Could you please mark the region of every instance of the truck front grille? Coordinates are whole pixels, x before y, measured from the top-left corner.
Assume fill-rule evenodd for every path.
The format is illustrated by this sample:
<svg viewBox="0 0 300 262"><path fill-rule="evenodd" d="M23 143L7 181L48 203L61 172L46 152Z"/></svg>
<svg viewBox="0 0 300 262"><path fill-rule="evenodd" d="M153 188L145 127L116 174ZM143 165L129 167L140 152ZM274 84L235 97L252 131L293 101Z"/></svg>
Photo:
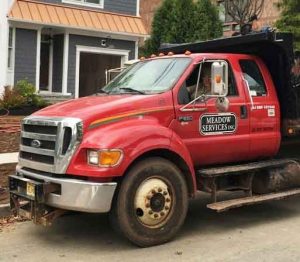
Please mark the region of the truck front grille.
<svg viewBox="0 0 300 262"><path fill-rule="evenodd" d="M74 118L56 118L29 117L24 119L22 125L21 140L19 160L19 164L23 167L26 167L42 171L55 173L59 174L63 174L66 170L72 155L80 142L78 138L83 137L79 133L82 129L82 123L80 119Z"/></svg>

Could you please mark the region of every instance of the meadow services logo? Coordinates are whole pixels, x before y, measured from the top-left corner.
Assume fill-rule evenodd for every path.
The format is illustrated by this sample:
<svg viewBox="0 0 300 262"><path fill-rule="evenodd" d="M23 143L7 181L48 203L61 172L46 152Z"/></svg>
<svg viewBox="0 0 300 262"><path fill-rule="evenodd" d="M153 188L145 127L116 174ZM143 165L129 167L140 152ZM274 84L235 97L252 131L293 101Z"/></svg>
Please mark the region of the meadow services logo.
<svg viewBox="0 0 300 262"><path fill-rule="evenodd" d="M235 114L233 113L220 113L216 114L205 114L201 116L199 123L199 130L202 135L213 135L230 134L235 132L236 131L237 123L237 119Z"/></svg>

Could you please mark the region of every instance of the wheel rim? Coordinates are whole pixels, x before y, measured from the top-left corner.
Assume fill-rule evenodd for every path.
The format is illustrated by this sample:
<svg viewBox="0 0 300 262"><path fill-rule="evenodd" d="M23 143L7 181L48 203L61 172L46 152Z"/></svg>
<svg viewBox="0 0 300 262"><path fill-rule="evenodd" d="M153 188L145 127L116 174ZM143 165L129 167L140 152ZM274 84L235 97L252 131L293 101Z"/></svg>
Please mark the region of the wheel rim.
<svg viewBox="0 0 300 262"><path fill-rule="evenodd" d="M153 228L154 227L161 227L169 220L174 200L173 197L173 191L171 187L166 182L159 178L150 178L141 183L136 192L134 204L135 209L137 218L139 222L145 226Z"/></svg>

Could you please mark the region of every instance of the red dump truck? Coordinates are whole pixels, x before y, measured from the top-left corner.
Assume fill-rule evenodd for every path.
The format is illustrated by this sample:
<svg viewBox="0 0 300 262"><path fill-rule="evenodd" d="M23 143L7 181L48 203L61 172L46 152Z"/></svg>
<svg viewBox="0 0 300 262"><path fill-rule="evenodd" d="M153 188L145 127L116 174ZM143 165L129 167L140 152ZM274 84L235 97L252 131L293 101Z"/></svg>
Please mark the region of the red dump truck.
<svg viewBox="0 0 300 262"><path fill-rule="evenodd" d="M112 225L134 244L145 247L167 242L174 237L184 222L188 207L188 201L199 191L211 194L211 202L206 206L219 212L237 207L300 194L300 172L298 159L300 126L299 117L299 88L292 84L290 74L293 61L292 36L288 34L268 32L190 44L166 46L161 49L161 54L144 59L126 69L95 95L53 105L23 119L19 160L15 175L9 178L12 211L33 220L37 224L49 225L57 217L67 210L95 213L109 212ZM237 198L222 200L222 191L242 191Z"/></svg>

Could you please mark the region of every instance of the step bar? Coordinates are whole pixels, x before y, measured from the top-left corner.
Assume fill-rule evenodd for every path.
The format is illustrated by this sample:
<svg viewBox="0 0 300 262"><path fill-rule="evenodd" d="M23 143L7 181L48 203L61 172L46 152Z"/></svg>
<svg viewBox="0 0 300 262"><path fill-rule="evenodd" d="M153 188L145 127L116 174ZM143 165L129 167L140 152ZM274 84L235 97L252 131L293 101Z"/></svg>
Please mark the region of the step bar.
<svg viewBox="0 0 300 262"><path fill-rule="evenodd" d="M284 199L285 198L300 195L300 188L296 189L295 189L282 192L266 194L262 195L256 195L254 196L235 199L208 204L207 207L208 208L218 212L222 212L226 211L230 209L237 208L243 206L251 205L256 204L263 203L267 201Z"/></svg>

